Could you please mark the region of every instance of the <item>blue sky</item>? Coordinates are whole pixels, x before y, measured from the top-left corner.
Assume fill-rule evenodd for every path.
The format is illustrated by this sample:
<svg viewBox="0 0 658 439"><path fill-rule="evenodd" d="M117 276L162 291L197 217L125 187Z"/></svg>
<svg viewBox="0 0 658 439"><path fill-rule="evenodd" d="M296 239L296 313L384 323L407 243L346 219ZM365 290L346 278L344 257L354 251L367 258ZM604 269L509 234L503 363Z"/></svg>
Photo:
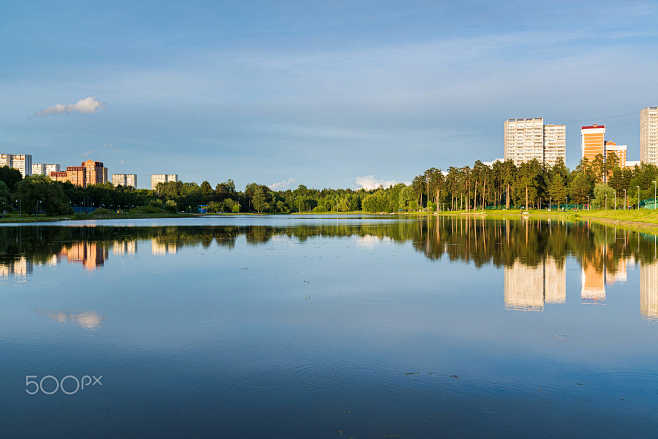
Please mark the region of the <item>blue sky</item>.
<svg viewBox="0 0 658 439"><path fill-rule="evenodd" d="M303 184L314 187L354 187L370 181L408 181L428 167L447 168L502 157L502 129L505 118L542 115L549 122L567 124L567 165L576 166L580 154L579 125L594 122L606 123L610 140L629 145L629 159L639 159L639 111L658 102L658 2L441 2L377 1L97 2L2 2L0 20L0 151L32 153L34 161L74 165L89 158L104 161L110 172L137 172L140 186L147 186L150 173L177 172L183 180L216 183L233 177L239 187L254 181L282 188ZM103 104L99 109L73 104L89 96Z"/></svg>

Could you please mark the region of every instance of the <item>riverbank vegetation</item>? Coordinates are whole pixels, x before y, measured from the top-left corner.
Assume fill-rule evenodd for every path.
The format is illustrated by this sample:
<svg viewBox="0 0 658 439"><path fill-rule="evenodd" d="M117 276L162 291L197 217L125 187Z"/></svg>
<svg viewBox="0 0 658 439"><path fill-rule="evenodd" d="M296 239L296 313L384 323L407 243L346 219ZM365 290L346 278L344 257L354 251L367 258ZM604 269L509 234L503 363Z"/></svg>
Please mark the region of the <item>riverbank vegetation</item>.
<svg viewBox="0 0 658 439"><path fill-rule="evenodd" d="M201 211L211 213L291 213L307 212L328 213L366 212L375 213L434 212L509 209L556 209L560 210L607 209L619 210L653 206L658 170L656 166L644 164L631 168L621 168L613 155L605 162L600 155L591 162L584 160L572 171L561 162L552 167L544 167L536 160L516 166L512 161L496 162L489 166L477 160L472 167L451 167L444 171L432 167L416 177L409 185L401 184L372 190L358 189L312 189L302 185L294 189L275 191L265 185L254 183L247 185L244 191L238 191L231 179L212 186L210 182L172 182L161 184L154 190L138 189L107 184L78 187L68 183L55 182L44 176L33 176L22 179L18 171L8 168L0 168L0 210L6 214L59 216L104 209L105 215L138 214L192 214Z"/></svg>

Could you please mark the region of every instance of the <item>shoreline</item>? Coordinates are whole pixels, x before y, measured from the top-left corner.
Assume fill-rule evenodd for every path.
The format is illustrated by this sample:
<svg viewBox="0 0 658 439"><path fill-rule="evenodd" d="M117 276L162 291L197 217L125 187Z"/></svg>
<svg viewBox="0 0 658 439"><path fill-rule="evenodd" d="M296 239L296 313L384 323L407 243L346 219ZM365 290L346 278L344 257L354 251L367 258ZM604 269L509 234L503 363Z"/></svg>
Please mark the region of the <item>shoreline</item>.
<svg viewBox="0 0 658 439"><path fill-rule="evenodd" d="M161 213L146 214L104 215L84 217L80 216L16 216L0 217L0 228L4 224L26 224L38 222L48 222L104 220L180 218L193 218L231 216L271 216L285 215L298 216L315 215L360 216L364 215L373 216L437 216L467 216L494 219L506 219L521 220L525 218L579 222L588 221L610 226L616 226L636 230L658 233L658 211L649 210L633 211L594 210L570 211L565 212L557 211L534 210L524 211L517 209L510 210L484 210L429 212L365 212L361 211L343 212L298 212L286 214L230 213L198 214L194 213L165 214Z"/></svg>

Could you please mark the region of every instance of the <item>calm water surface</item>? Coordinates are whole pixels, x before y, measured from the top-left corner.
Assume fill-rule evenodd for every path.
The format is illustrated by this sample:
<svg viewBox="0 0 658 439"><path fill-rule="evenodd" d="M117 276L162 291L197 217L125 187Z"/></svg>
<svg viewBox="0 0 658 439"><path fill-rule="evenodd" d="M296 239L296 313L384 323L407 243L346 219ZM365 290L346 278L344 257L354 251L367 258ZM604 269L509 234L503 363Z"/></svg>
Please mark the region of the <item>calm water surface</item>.
<svg viewBox="0 0 658 439"><path fill-rule="evenodd" d="M0 227L0 423L3 437L427 438L432 437L655 437L658 433L658 266L656 237L589 224L451 219L296 217L239 217L82 222ZM27 395L27 376L102 376L102 384L69 395L63 393ZM54 382L45 380L45 391L53 391ZM64 388L72 391L75 382L69 378Z"/></svg>

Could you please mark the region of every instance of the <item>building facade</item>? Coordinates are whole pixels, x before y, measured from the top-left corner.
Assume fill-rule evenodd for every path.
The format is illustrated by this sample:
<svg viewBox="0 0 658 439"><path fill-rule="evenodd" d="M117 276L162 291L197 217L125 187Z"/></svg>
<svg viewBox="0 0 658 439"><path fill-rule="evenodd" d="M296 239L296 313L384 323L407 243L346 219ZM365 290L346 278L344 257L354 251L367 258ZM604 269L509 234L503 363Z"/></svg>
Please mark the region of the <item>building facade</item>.
<svg viewBox="0 0 658 439"><path fill-rule="evenodd" d="M610 141L605 141L605 153L606 163L609 159L613 153L616 157L617 161L620 168L625 168L627 160L627 145L618 145L614 142Z"/></svg>
<svg viewBox="0 0 658 439"><path fill-rule="evenodd" d="M80 165L85 168L86 176L86 184L89 185L104 184L108 182L108 170L104 166L103 162L98 162L91 160L87 160Z"/></svg>
<svg viewBox="0 0 658 439"><path fill-rule="evenodd" d="M107 168L105 168L102 162L96 162L92 160L87 161L82 163L81 166L70 166L66 168L66 171L52 171L48 174L51 179L60 182L69 182L74 185L82 187L86 187L90 185L107 183Z"/></svg>
<svg viewBox="0 0 658 439"><path fill-rule="evenodd" d="M32 164L32 175L42 175L49 176L53 172L60 172L60 165L58 164L36 163Z"/></svg>
<svg viewBox="0 0 658 439"><path fill-rule="evenodd" d="M539 163L549 166L555 165L559 159L566 160L566 125L549 124L545 125L542 117L535 118L507 119L504 124L504 160L511 160L517 165L536 159Z"/></svg>
<svg viewBox="0 0 658 439"><path fill-rule="evenodd" d="M20 172L23 178L32 175L32 156L29 154L0 154L0 167L4 167L6 166L11 168L16 169Z"/></svg>
<svg viewBox="0 0 658 439"><path fill-rule="evenodd" d="M137 188L137 174L112 174L112 184L115 186L119 186L130 187Z"/></svg>
<svg viewBox="0 0 658 439"><path fill-rule="evenodd" d="M598 154L605 158L605 125L592 124L594 125L581 126L581 159L586 159L591 163Z"/></svg>
<svg viewBox="0 0 658 439"><path fill-rule="evenodd" d="M176 182L178 181L178 175L176 174L154 174L152 175L151 176L151 189L154 190L158 187L156 186L161 183Z"/></svg>
<svg viewBox="0 0 658 439"><path fill-rule="evenodd" d="M562 163L566 163L566 125L549 124L544 126L543 140L544 150L544 164L547 166L553 166L558 163L559 159L561 159Z"/></svg>
<svg viewBox="0 0 658 439"><path fill-rule="evenodd" d="M653 164L658 166L658 107L648 107L641 110L640 125L640 161L643 163Z"/></svg>

